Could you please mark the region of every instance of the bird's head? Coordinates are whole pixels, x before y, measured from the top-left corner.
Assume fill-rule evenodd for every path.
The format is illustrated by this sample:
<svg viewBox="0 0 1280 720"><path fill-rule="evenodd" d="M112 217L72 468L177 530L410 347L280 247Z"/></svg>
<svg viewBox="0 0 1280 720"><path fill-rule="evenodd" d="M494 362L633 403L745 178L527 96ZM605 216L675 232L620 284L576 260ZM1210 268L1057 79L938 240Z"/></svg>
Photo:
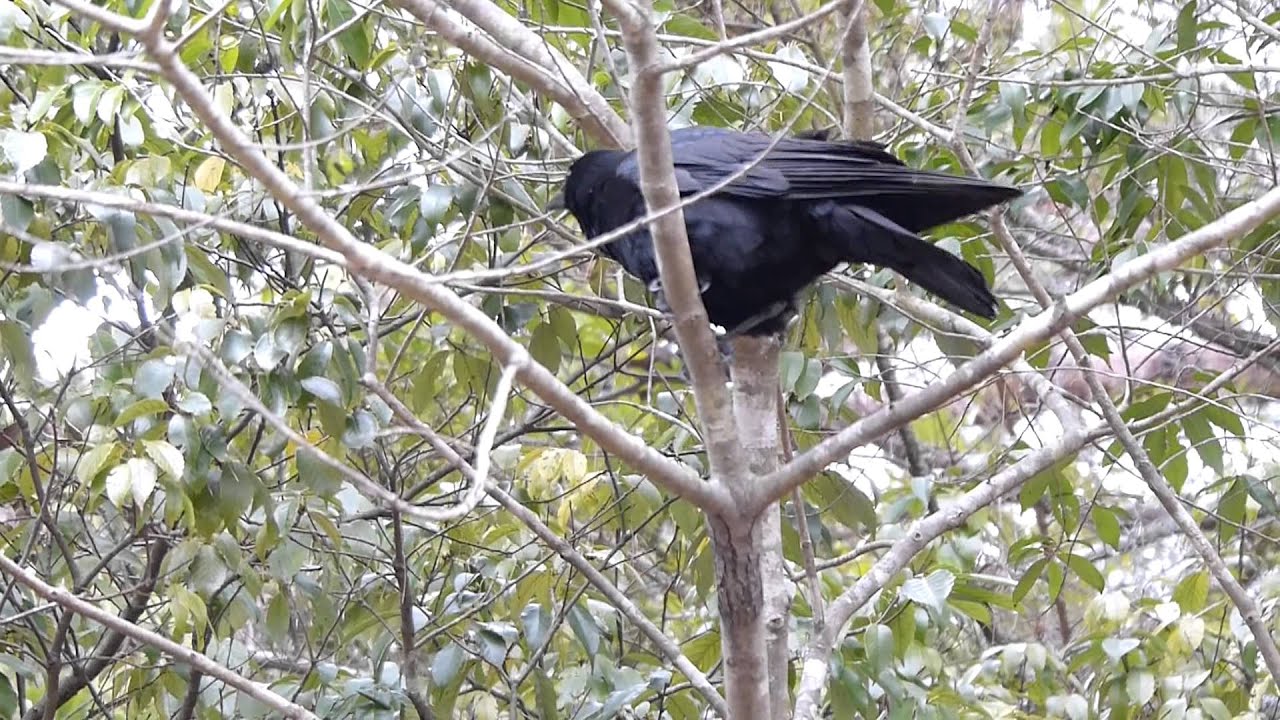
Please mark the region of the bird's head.
<svg viewBox="0 0 1280 720"><path fill-rule="evenodd" d="M550 199L547 205L546 210L567 209L582 223L590 212L592 194L614 175L619 165L628 153L623 151L611 150L594 150L584 154L571 165L562 190Z"/></svg>

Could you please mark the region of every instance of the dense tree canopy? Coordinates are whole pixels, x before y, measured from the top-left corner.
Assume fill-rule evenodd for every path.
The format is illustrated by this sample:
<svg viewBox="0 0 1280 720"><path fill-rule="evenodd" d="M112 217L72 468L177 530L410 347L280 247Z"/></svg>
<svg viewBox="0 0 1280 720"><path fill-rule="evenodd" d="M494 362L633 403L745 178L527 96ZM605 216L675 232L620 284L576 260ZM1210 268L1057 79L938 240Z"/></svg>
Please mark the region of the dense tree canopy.
<svg viewBox="0 0 1280 720"><path fill-rule="evenodd" d="M1276 713L1280 411L1280 11L1260 0L905 2L562 0L191 0L181 3L0 0L0 717L650 718L755 717L1235 717ZM1008 208L944 227L931 237L981 269L1002 302L997 319L979 324L941 308L886 270L838 269L801 298L802 317L778 343L734 340L730 386L691 279L676 213L653 221L675 319L652 308L644 287L589 251L571 218L541 209L584 148L638 146L650 208L674 202L664 129L694 124L875 139L912 166L997 179L1028 191Z"/></svg>

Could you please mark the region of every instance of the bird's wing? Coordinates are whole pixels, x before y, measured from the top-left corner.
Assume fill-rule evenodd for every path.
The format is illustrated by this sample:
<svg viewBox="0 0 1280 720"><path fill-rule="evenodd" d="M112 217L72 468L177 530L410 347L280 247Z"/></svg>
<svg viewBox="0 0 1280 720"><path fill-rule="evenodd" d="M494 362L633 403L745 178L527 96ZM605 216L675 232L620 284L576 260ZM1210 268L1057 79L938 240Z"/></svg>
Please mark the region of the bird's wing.
<svg viewBox="0 0 1280 720"><path fill-rule="evenodd" d="M879 148L862 144L820 143L809 141L799 148L790 143L782 145L765 160L765 165L786 179L789 185L788 198L804 200L856 201L868 197L891 196L926 198L940 192L953 193L967 189L991 191L994 184L983 178L912 169Z"/></svg>
<svg viewBox="0 0 1280 720"><path fill-rule="evenodd" d="M740 172L720 193L754 199L785 197L791 200L829 200L866 205L894 218L912 230L919 230L1019 195L1020 191L981 178L912 169L877 144L868 142L834 142L808 138L773 138L761 133L745 133L719 128L694 127L672 131L672 151L679 190L682 196L703 191ZM639 186L639 168L633 153L620 164L616 173ZM928 210L928 203L947 199L935 213Z"/></svg>
<svg viewBox="0 0 1280 720"><path fill-rule="evenodd" d="M746 169L722 191L728 194L755 198L776 197L786 194L790 188L786 177L765 163L751 162L768 148L770 139L765 135L743 133L722 128L692 127L671 132L672 152L678 189L681 195L688 195L703 191L716 185L735 173ZM637 156L632 152L619 165L615 173L639 187L639 168Z"/></svg>

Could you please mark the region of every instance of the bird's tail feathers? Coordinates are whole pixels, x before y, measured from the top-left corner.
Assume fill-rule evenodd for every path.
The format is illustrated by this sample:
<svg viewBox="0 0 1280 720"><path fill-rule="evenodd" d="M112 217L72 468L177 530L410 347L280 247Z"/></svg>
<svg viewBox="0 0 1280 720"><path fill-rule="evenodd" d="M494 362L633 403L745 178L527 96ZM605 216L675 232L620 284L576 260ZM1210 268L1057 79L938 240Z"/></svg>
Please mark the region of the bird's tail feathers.
<svg viewBox="0 0 1280 720"><path fill-rule="evenodd" d="M836 169L822 176L817 188L806 186L803 179L792 182L795 197L819 196L843 204L872 209L912 232L922 232L930 228L949 223L1020 196L1023 192L1017 188L992 182L983 178L958 176L883 164L869 168L858 168L843 175Z"/></svg>
<svg viewBox="0 0 1280 720"><path fill-rule="evenodd" d="M829 205L826 209L831 223L829 240L835 243L845 261L869 263L894 270L931 293L966 311L988 318L995 318L996 301L980 271L960 258L920 238L894 221L871 209L852 205L838 206Z"/></svg>

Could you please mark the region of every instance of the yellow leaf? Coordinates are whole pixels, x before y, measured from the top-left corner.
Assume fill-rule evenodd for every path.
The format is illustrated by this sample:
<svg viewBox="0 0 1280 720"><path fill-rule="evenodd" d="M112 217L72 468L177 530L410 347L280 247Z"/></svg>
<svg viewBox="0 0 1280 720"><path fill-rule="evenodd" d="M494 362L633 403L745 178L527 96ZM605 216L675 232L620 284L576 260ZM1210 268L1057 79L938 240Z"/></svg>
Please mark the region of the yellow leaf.
<svg viewBox="0 0 1280 720"><path fill-rule="evenodd" d="M194 183L202 192L211 193L216 189L222 178L226 163L222 157L212 156L204 160L194 172Z"/></svg>
<svg viewBox="0 0 1280 720"><path fill-rule="evenodd" d="M588 471L588 462L586 456L576 450L566 449L561 452L561 471L567 482L575 485L584 481Z"/></svg>

